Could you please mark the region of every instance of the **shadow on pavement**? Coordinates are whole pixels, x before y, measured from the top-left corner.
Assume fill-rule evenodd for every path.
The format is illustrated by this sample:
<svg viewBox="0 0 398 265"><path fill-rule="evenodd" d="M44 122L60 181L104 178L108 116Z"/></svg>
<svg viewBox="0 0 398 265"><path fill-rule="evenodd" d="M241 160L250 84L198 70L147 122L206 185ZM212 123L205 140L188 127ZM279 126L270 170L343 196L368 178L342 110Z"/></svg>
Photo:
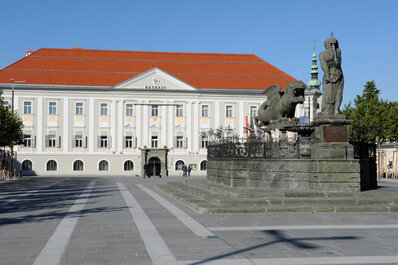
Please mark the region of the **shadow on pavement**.
<svg viewBox="0 0 398 265"><path fill-rule="evenodd" d="M275 238L274 240L269 242L257 245L242 249L230 252L225 254L212 257L190 264L191 265L205 264L206 263L221 259L238 254L244 254L245 252L264 247L279 243L286 243L291 245L296 248L303 249L317 249L321 247L304 241L334 240L356 240L360 238L355 236L331 237L308 237L292 238L288 238L282 231L276 230L268 230L263 232Z"/></svg>
<svg viewBox="0 0 398 265"><path fill-rule="evenodd" d="M34 222L40 222L53 219L63 219L68 212L70 208L75 202L86 188L88 184L93 178L87 179L89 178L81 179L73 178L50 187L41 189L39 192L18 198L18 200L11 203L0 207L0 226L5 226L14 224ZM128 207L102 207L90 208L90 204L94 204L97 198L103 198L112 195L119 191L115 188L106 187L106 185L101 184L96 186L91 191L89 198L83 210L76 213L82 216L86 214L92 213L120 211L125 209ZM22 190L29 191L24 188L19 189ZM10 217L6 216L10 213ZM6 197L1 200L7 199Z"/></svg>

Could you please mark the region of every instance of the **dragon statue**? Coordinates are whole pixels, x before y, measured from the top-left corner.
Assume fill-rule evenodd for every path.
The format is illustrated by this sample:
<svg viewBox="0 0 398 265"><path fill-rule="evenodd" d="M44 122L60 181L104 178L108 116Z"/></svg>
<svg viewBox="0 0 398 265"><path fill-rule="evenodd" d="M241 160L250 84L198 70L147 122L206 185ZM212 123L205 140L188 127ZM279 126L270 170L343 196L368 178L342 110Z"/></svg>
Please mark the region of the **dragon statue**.
<svg viewBox="0 0 398 265"><path fill-rule="evenodd" d="M302 81L291 81L293 82L288 82L288 86L283 90L281 90L279 85L277 84L272 85L266 89L264 93L267 97L267 100L261 104L258 110L258 116L255 117L255 123L257 127L261 127L270 124L270 122L275 120L282 121L287 120L294 117L296 105L304 102L304 93L306 86Z"/></svg>

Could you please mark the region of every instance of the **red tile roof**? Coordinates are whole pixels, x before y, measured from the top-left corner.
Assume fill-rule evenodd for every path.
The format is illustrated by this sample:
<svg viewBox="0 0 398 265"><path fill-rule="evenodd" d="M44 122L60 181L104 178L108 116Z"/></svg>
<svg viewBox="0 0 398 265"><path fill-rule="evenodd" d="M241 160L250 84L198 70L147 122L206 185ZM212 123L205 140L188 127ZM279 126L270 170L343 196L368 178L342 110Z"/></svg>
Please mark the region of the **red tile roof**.
<svg viewBox="0 0 398 265"><path fill-rule="evenodd" d="M78 48L68 49L58 49L42 48L5 68L0 71L0 83L9 84L11 78L18 80L25 80L27 84L56 85L85 86L113 86L156 67L185 82L198 89L235 89L264 90L269 86L276 83L283 88L287 86L287 82L296 80L282 71L254 55L248 54L227 54L193 53L148 52L132 51L92 50Z"/></svg>

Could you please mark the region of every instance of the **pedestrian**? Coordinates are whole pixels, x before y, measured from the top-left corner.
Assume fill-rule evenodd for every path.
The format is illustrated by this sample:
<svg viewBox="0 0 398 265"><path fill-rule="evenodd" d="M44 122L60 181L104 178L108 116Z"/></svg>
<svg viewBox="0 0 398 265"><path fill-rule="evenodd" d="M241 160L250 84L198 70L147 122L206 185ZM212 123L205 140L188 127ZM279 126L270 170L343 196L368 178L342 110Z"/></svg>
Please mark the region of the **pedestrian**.
<svg viewBox="0 0 398 265"><path fill-rule="evenodd" d="M182 166L183 176L186 176L187 172L187 168L185 164Z"/></svg>
<svg viewBox="0 0 398 265"><path fill-rule="evenodd" d="M188 165L187 172L188 172L188 176L190 176L191 169L190 165Z"/></svg>
<svg viewBox="0 0 398 265"><path fill-rule="evenodd" d="M144 173L143 178L148 177L148 165L146 162L144 165Z"/></svg>

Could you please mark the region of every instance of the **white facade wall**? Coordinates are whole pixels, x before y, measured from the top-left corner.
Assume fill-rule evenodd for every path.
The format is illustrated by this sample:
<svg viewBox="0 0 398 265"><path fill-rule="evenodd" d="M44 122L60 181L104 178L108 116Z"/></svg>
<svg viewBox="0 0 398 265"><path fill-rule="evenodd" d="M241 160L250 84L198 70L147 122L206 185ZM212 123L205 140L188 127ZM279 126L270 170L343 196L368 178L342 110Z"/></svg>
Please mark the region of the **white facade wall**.
<svg viewBox="0 0 398 265"><path fill-rule="evenodd" d="M263 94L226 91L211 92L191 91L166 91L115 89L85 89L69 87L65 88L56 87L47 89L31 86L27 88L19 88L15 94L15 98L17 110L23 120L25 133L32 136L31 147L17 146L18 156L21 163L29 159L32 163L32 171L38 175L142 175L141 162L141 148L151 148L151 136L158 136L158 147L169 149L168 156L168 169L169 175L180 175L180 171L175 171L175 164L179 159L188 164L196 164L196 171L192 171L191 175L205 175L206 171L200 171L200 163L205 160L207 155L206 150L200 146L200 132L212 128L229 127L242 136L246 121L244 116L250 116L250 106L259 106L265 99ZM185 141L183 148L177 148L175 141L176 135L183 135ZM55 159L58 168L54 171L47 171L47 162ZM127 160L131 160L134 165L133 171L124 171L124 164ZM108 171L99 171L99 164L101 160L108 161ZM81 160L83 164L83 170L79 171L74 170L73 165L76 160ZM31 114L24 114L24 101L31 102ZM151 117L151 105L158 105L159 116ZM126 104L133 104L133 116L126 116ZM176 105L183 105L183 117L176 117ZM209 113L208 117L202 117L202 105L208 105ZM126 147L124 143L126 136L132 136L132 147ZM55 102L56 110L54 114L49 113L49 102ZM3 90L3 97L10 102L11 94L9 90ZM81 136L82 146L77 147L75 143L75 135ZM232 117L226 117L226 106L232 106ZM107 136L107 147L101 146L101 136ZM49 145L49 136L55 134L54 146ZM82 107L82 113L76 113L76 103L80 103ZM101 114L101 104L106 104L107 108L106 113Z"/></svg>

